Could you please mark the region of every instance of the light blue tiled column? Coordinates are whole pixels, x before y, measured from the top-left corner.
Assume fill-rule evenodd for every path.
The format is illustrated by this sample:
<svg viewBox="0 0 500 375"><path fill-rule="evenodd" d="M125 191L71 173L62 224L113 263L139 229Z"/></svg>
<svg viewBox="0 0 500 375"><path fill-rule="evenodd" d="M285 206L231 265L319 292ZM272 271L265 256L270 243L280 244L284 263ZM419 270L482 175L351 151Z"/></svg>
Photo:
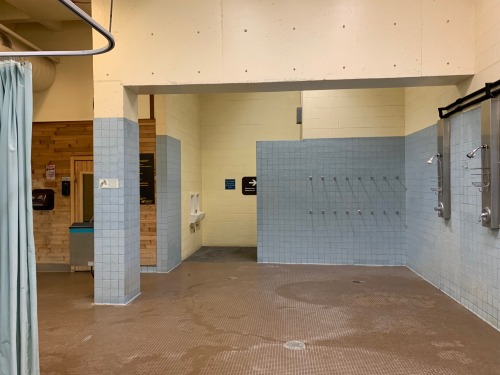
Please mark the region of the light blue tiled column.
<svg viewBox="0 0 500 375"><path fill-rule="evenodd" d="M139 194L139 131L137 123L124 118L95 118L94 123L94 215L95 219L94 228L95 261L94 298L96 304L126 304L136 297L140 292L140 217ZM99 179L119 179L119 188L104 189L99 187Z"/></svg>
<svg viewBox="0 0 500 375"><path fill-rule="evenodd" d="M157 136L156 154L157 160L157 173L156 177L157 181L157 272L168 272L181 263L181 145L180 141L168 136Z"/></svg>

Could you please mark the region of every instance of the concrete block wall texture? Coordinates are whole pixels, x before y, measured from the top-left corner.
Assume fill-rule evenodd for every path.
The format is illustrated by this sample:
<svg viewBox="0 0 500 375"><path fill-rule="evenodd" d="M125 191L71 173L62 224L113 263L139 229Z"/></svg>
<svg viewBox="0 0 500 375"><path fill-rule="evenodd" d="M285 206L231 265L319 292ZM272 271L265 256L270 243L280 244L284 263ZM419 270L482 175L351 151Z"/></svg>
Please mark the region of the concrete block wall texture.
<svg viewBox="0 0 500 375"><path fill-rule="evenodd" d="M295 124L296 107L300 105L300 93L295 92L279 93L176 95L155 95L155 108L158 134L168 134L182 141L182 257L185 258L202 246L202 232L204 233L203 244L226 246L236 245L257 246L256 223L256 197L241 195L241 177L255 175L255 141L260 140L300 139L300 126ZM401 106L404 101L402 89L382 89L378 90L347 90L307 92L304 99L304 132L314 131L319 122L326 128L329 123L335 123L331 130L338 136L359 136L367 133L371 135L394 134L402 133ZM208 215L193 232L188 225L189 197L190 192L201 192L202 208ZM238 188L233 191L224 190L224 178L236 178ZM325 111L332 115L335 110L345 111L346 118L320 117ZM356 105L361 105L365 110L363 116L355 112ZM364 125L351 126L354 119L356 124ZM203 154L203 177L201 158Z"/></svg>
<svg viewBox="0 0 500 375"><path fill-rule="evenodd" d="M436 123L439 118L438 109L440 107L446 106L462 96L460 87L456 86L434 86L432 87L427 87L409 88L405 89L405 103L404 107L405 111L405 135L411 134L429 126L429 124Z"/></svg>
<svg viewBox="0 0 500 375"><path fill-rule="evenodd" d="M164 93L192 92L201 85L210 84L212 92L242 91L252 85L251 92L262 88L280 90L301 90L304 82L310 84L309 89L328 88L352 88L355 80L356 87L403 87L412 84L453 84L474 72L473 42L474 20L470 16L474 10L474 0L408 1L387 0L380 2L359 0L354 4L342 0L295 2L264 2L209 0L196 4L179 0L171 1L151 0L146 7L137 8L133 2L118 2L115 6L115 13L122 15L114 20L118 48L93 60L95 81L119 81L126 86L147 87L163 87ZM109 6L105 0L92 2L92 16L106 25L109 17ZM94 41L96 47L103 42L96 34ZM455 41L460 34L460 42Z"/></svg>
<svg viewBox="0 0 500 375"><path fill-rule="evenodd" d="M316 138L378 137L401 136L405 135L405 93L403 88L393 88L389 89L368 89L304 91L302 95L303 117L303 128L302 135L303 139Z"/></svg>
<svg viewBox="0 0 500 375"><path fill-rule="evenodd" d="M76 59L71 57L59 57L59 62L56 66L56 73L55 80L52 86L43 92L34 93L33 108L33 121L37 122L54 121L69 121L92 120L94 116L93 107L93 67L92 56L82 56ZM69 22L59 22L60 30L54 31L35 23L16 24L16 32L34 44L45 50L83 50L92 48L92 33L87 24L71 21Z"/></svg>
<svg viewBox="0 0 500 375"><path fill-rule="evenodd" d="M300 136L300 126L296 124L296 109L300 104L300 94L296 92L280 92L276 93L228 94L202 94L200 102L202 165L203 188L201 197L202 203L202 210L206 212L206 218L200 223L203 227L203 246L257 246L257 229L256 224L257 196L243 195L241 191L242 176L256 176L256 142L264 140L298 140ZM225 190L225 179L236 179L236 190Z"/></svg>
<svg viewBox="0 0 500 375"><path fill-rule="evenodd" d="M181 145L180 141L168 136L157 136L157 227L157 263L156 272L168 272L181 263L181 181ZM151 271L147 268L147 272Z"/></svg>
<svg viewBox="0 0 500 375"><path fill-rule="evenodd" d="M475 0L473 10L475 27L474 32L474 47L470 53L475 57L475 75L456 85L433 87L417 87L405 89L406 103L405 102L406 134L410 134L426 127L438 120L437 108L446 106L457 99L482 87L488 82L493 82L499 79L500 75L500 0ZM461 42L462 33L458 33L456 39Z"/></svg>
<svg viewBox="0 0 500 375"><path fill-rule="evenodd" d="M95 181L94 198L95 221L94 226L95 264L94 297L95 303L102 304L126 304L138 295L140 291L140 229L139 184L139 131L138 124L130 120L122 118L95 118L94 123L94 177ZM119 179L119 188L105 189L99 188L99 179Z"/></svg>
<svg viewBox="0 0 500 375"><path fill-rule="evenodd" d="M473 159L468 159L465 154L480 144L481 115L479 108L453 117L451 123L451 156L452 218L446 221L438 217L433 209L437 203L437 197L429 188L436 185L436 165L429 166L425 161L436 152L436 125L406 136L406 184L408 189L406 194L408 263L409 267L496 328L500 330L500 273L500 250L499 231L482 227L478 220L481 209L481 196L476 187L472 187L472 182L477 180L474 169L480 167L480 155Z"/></svg>
<svg viewBox="0 0 500 375"><path fill-rule="evenodd" d="M155 114L157 125L157 135L168 135L180 141L182 145L180 152L181 168L182 172L180 177L181 185L181 210L180 215L182 239L182 259L186 258L202 246L202 234L204 226L204 220L193 230L189 225L190 203L190 193L202 191L201 155L200 102L199 95L173 95L155 95ZM203 195L201 197L203 209Z"/></svg>
<svg viewBox="0 0 500 375"><path fill-rule="evenodd" d="M291 141L257 142L258 212L258 261L266 263L394 265L406 265L405 194L405 158L403 137L383 137L379 138L355 138Z"/></svg>

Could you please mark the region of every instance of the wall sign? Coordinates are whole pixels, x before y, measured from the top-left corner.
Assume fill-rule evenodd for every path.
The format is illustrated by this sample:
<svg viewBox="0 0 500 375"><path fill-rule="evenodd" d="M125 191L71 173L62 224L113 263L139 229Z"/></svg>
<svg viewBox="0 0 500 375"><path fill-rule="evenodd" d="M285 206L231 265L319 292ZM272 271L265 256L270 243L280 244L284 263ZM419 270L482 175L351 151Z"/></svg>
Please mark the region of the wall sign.
<svg viewBox="0 0 500 375"><path fill-rule="evenodd" d="M242 194L245 195L257 195L257 177L253 176L251 177L243 177L242 180Z"/></svg>
<svg viewBox="0 0 500 375"><path fill-rule="evenodd" d="M236 188L236 186L235 179L225 179L225 190L235 190Z"/></svg>
<svg viewBox="0 0 500 375"><path fill-rule="evenodd" d="M53 164L49 164L47 165L46 166L46 179L49 180L55 180L56 173L55 169L55 165Z"/></svg>
<svg viewBox="0 0 500 375"><path fill-rule="evenodd" d="M140 156L140 204L155 204L155 187L154 174L155 170L154 163L154 153L141 153Z"/></svg>
<svg viewBox="0 0 500 375"><path fill-rule="evenodd" d="M99 183L98 188L101 189L115 189L119 188L119 180L117 179L99 179Z"/></svg>
<svg viewBox="0 0 500 375"><path fill-rule="evenodd" d="M54 191L50 189L33 189L32 192L32 204L33 210L54 210Z"/></svg>

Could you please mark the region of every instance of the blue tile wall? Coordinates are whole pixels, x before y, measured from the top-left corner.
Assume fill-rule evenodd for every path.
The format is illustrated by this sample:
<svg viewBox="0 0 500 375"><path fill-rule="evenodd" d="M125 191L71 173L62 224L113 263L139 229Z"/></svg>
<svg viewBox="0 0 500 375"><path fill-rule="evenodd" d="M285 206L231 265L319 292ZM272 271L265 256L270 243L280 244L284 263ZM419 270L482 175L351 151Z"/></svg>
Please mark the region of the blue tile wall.
<svg viewBox="0 0 500 375"><path fill-rule="evenodd" d="M453 117L451 123L451 162L452 214L451 219L445 221L437 216L433 208L437 203L437 196L429 189L436 184L436 165L429 166L426 162L436 151L436 126L431 127L410 135L406 139L406 161L407 191L406 201L408 220L407 240L408 252L408 266L499 330L500 248L499 231L482 227L478 220L481 209L481 197L479 191L471 183L478 180L474 168L480 167L480 153L473 159L469 159L465 156L467 152L480 145L481 112L477 109Z"/></svg>
<svg viewBox="0 0 500 375"><path fill-rule="evenodd" d="M405 158L403 136L382 138L361 138L258 142L257 147L258 208L257 212L258 232L258 261L266 263L400 265L406 264L405 204Z"/></svg>
<svg viewBox="0 0 500 375"><path fill-rule="evenodd" d="M181 144L179 140L168 136L157 136L156 152L157 164L157 246L157 272L168 272L181 263Z"/></svg>
<svg viewBox="0 0 500 375"><path fill-rule="evenodd" d="M95 118L94 123L94 244L95 251L94 264L95 268L94 291L94 298L96 304L126 304L138 295L140 291L140 238L139 195L139 139L138 124L127 119L121 118ZM99 179L105 178L119 179L119 189L99 189Z"/></svg>

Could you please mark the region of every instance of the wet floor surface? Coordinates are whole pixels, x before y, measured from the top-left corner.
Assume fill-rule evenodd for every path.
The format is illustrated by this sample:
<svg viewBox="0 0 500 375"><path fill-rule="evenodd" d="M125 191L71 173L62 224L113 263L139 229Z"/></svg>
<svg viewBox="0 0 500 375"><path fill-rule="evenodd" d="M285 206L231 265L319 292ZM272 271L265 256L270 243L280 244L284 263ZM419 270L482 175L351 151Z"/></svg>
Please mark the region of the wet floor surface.
<svg viewBox="0 0 500 375"><path fill-rule="evenodd" d="M500 375L500 333L404 267L380 267L267 265L252 263L183 263L169 274L141 274L142 294L128 306L93 306L93 280L89 273L38 273L40 355L42 374L264 374L421 375Z"/></svg>
<svg viewBox="0 0 500 375"><path fill-rule="evenodd" d="M257 247L227 247L203 246L197 251L184 261L189 262L213 262L217 263L230 262L257 262Z"/></svg>

